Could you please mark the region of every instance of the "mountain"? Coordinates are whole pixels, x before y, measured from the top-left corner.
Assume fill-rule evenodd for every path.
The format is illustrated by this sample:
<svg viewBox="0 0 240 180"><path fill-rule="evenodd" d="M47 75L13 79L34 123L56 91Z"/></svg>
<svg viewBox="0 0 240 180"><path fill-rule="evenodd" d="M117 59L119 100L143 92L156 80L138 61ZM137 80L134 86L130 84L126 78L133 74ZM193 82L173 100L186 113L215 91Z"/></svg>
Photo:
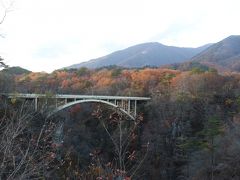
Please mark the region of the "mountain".
<svg viewBox="0 0 240 180"><path fill-rule="evenodd" d="M28 70L17 66L15 67L10 67L2 70L1 72L6 73L12 75L17 75L28 74L32 72Z"/></svg>
<svg viewBox="0 0 240 180"><path fill-rule="evenodd" d="M131 68L135 67L154 66L159 66L173 63L177 63L185 61L190 59L197 54L209 47L211 45L206 45L201 47L195 48L186 48L180 47L168 46L155 42L146 43L137 45L118 51L112 53L108 55L95 59L89 60L89 61L67 67L68 68L78 68L83 67L92 68L96 68L113 65Z"/></svg>
<svg viewBox="0 0 240 180"><path fill-rule="evenodd" d="M192 58L191 58L190 62L195 63L199 63L206 66L213 67L219 70L221 70L240 71L240 35L233 35L235 36L230 36L226 38L219 42L212 45L203 51Z"/></svg>

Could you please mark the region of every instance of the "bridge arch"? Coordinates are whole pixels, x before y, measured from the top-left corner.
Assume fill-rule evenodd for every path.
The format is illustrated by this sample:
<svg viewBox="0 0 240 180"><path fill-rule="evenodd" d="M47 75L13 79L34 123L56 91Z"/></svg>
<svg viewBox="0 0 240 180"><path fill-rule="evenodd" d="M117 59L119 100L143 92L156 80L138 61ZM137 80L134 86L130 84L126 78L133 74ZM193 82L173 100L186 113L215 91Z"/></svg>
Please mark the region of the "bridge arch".
<svg viewBox="0 0 240 180"><path fill-rule="evenodd" d="M64 109L72 106L78 104L84 103L88 103L95 102L105 104L113 107L118 109L133 120L135 120L135 118L130 114L122 108L118 106L117 105L110 102L98 99L85 99L83 100L79 100L71 102L68 102L68 103L58 107L54 110L47 116L48 118L52 116L58 112Z"/></svg>

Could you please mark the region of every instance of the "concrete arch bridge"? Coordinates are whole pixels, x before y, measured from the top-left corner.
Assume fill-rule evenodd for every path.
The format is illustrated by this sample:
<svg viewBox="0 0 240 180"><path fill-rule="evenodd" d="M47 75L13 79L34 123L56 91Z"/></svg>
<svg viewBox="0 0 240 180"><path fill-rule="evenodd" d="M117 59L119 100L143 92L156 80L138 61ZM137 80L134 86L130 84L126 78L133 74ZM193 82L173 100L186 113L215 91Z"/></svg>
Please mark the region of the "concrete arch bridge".
<svg viewBox="0 0 240 180"><path fill-rule="evenodd" d="M27 101L29 100L34 101L34 108L36 111L40 107L40 103L41 101L45 101L46 102L50 100L51 101L51 105L54 106L53 110L50 112L49 116L50 116L68 107L78 104L91 102L95 102L105 104L111 106L115 108L118 108L124 113L134 120L137 116L137 109L139 102L145 102L150 100L152 98L146 97L139 97L117 96L109 96L87 95L78 95L58 94L54 95L38 94L1 94L8 97L6 98L11 98L22 99Z"/></svg>

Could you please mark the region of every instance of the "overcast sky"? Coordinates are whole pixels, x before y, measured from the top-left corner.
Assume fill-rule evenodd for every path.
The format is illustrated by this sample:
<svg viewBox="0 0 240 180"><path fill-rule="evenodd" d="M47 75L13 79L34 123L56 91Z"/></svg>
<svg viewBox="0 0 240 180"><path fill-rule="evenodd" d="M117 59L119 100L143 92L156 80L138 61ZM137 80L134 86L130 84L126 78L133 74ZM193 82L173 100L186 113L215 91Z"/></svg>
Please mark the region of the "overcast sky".
<svg viewBox="0 0 240 180"><path fill-rule="evenodd" d="M216 42L230 35L240 35L240 0L15 0L10 13L8 13L4 23L0 25L0 34L5 37L0 39L0 55L6 59L6 62L12 66L21 66L33 71L45 71L50 72L53 70L92 59L136 44L147 42L159 42L168 45L187 47L196 47L209 43ZM10 0L1 0L6 7ZM2 5L0 11L0 17L4 14Z"/></svg>

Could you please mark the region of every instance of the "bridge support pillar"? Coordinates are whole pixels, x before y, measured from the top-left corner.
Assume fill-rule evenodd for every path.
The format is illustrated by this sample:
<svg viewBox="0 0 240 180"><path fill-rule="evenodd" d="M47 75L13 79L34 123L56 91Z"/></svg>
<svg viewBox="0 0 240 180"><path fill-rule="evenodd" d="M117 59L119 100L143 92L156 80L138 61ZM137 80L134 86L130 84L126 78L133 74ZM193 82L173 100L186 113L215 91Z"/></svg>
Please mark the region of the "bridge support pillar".
<svg viewBox="0 0 240 180"><path fill-rule="evenodd" d="M38 109L38 98L35 98L34 101L35 105L34 108L35 106L35 111L39 110Z"/></svg>
<svg viewBox="0 0 240 180"><path fill-rule="evenodd" d="M138 116L137 115L137 101L135 99L134 104L134 117Z"/></svg>
<svg viewBox="0 0 240 180"><path fill-rule="evenodd" d="M127 111L130 115L131 107L131 100L128 100L128 111Z"/></svg>

